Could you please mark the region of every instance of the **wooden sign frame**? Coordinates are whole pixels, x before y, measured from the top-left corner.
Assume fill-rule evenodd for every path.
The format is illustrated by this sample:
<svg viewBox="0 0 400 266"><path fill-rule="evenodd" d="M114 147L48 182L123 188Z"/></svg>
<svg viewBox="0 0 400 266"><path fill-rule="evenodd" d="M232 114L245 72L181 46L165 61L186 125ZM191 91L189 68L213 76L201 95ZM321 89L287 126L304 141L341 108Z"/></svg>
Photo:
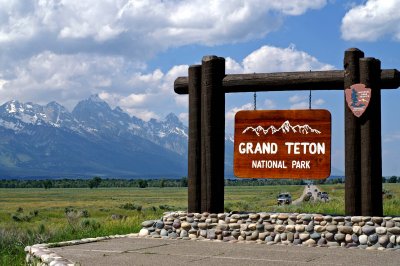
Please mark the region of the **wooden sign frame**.
<svg viewBox="0 0 400 266"><path fill-rule="evenodd" d="M178 94L189 94L188 175L188 212L224 212L224 181L225 105L225 93L234 93L263 91L330 90L344 90L355 84L361 83L372 89L369 106L361 117L356 117L346 105L344 112L345 138L345 211L346 215L382 216L382 184L381 179L382 171L381 136L381 89L397 89L400 85L400 72L396 69L381 69L380 60L369 57L364 57L364 53L355 47L345 50L344 57L344 70L267 73L225 74L225 59L217 56L204 56L200 65L193 65L188 68L188 77L178 77L174 83L174 91ZM347 105L346 98L343 102Z"/></svg>
<svg viewBox="0 0 400 266"><path fill-rule="evenodd" d="M325 110L317 110L270 110L248 111L239 111L235 117L234 156L234 172L235 176L245 178L282 178L305 179L325 179L330 175L331 169L331 115L329 111Z"/></svg>

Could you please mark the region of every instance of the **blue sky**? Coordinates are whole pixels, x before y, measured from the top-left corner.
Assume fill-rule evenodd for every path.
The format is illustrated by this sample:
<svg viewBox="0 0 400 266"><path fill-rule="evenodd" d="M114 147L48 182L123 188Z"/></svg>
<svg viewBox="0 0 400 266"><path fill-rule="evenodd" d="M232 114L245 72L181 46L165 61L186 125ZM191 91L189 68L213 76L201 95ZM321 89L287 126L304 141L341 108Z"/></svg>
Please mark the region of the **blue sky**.
<svg viewBox="0 0 400 266"><path fill-rule="evenodd" d="M0 104L12 99L43 104L55 100L71 110L78 101L96 93L112 106L119 106L129 113L145 120L152 118L161 119L171 112L175 113L187 124L187 97L173 94L173 82L177 76L186 76L188 65L199 63L204 55L213 54L226 57L226 73L267 72L334 69L343 69L343 54L347 48L356 47L364 51L366 56L376 57L382 61L382 68L400 68L400 0L341 1L337 0L294 0L290 1L256 0L204 1L152 0L132 1L124 0L102 1L75 0L55 1L24 1L0 0ZM397 106L400 99L400 90L384 90L382 94L382 108L383 175L400 175L400 125ZM332 114L332 167L344 169L344 124L343 120L344 100L343 92L312 92L313 108L328 109ZM258 93L257 102L258 109L285 109L308 108L308 92L289 92L279 93L266 92ZM226 132L233 133L233 118L236 111L252 108L253 94L229 94L226 103Z"/></svg>

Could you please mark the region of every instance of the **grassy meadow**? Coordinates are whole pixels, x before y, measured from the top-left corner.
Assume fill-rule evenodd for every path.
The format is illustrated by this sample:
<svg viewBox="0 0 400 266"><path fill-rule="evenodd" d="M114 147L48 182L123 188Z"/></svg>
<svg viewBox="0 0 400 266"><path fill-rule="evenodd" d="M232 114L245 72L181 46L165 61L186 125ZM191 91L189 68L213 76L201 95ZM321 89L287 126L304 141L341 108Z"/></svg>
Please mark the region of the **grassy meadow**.
<svg viewBox="0 0 400 266"><path fill-rule="evenodd" d="M148 188L99 188L95 189L83 188L54 188L46 190L42 188L28 189L0 189L0 265L24 265L24 247L37 243L55 242L90 237L139 232L141 221L160 218L165 211L176 210L187 210L187 188L174 188L170 187L158 188L150 187ZM291 192L293 199L299 198L305 186L259 186L225 187L225 211L256 211L279 212L301 212L335 214L344 215L344 184L335 185L319 185L320 190L329 192L330 199L329 203L317 202L304 203L300 205L276 206L276 196L281 192ZM384 184L384 188L387 192L384 202L384 215L400 216L400 184ZM112 219L113 215L119 215L123 219Z"/></svg>

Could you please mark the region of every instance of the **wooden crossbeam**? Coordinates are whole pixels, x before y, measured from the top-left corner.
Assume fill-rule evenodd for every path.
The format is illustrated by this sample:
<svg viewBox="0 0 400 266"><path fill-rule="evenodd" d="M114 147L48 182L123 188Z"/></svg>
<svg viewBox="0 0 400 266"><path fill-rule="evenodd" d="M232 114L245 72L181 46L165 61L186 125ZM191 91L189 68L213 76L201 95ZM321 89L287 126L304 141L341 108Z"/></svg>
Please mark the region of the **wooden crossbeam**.
<svg viewBox="0 0 400 266"><path fill-rule="evenodd" d="M284 91L307 90L343 90L344 84L345 70L331 70L333 71L293 72L267 73L243 74L230 74L225 76L223 80L223 88L225 93L245 92L264 91ZM396 69L387 69L381 71L381 82L380 87L383 89L397 89L400 85L400 72ZM178 77L174 83L174 91L178 94L188 94L188 77Z"/></svg>

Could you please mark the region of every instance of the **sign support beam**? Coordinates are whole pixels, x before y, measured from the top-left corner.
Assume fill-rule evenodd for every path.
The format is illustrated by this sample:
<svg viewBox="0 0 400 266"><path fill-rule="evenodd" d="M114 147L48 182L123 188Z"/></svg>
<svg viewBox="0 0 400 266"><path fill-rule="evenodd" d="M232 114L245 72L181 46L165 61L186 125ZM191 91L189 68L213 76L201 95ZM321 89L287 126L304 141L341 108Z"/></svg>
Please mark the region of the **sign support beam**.
<svg viewBox="0 0 400 266"><path fill-rule="evenodd" d="M382 159L381 136L381 91L379 85L381 66L380 61L374 58L361 58L359 62L360 74L360 83L365 84L367 88L371 88L371 96L369 105L365 112L358 120L360 120L360 135L361 163L360 167L361 177L361 215L366 216L383 216L382 187Z"/></svg>
<svg viewBox="0 0 400 266"><path fill-rule="evenodd" d="M361 181L361 173L360 169L361 165L360 160L361 160L360 139L360 124L359 120L352 112L347 105L346 100L344 96L345 144L345 215L361 215L361 189L360 185ZM360 82L359 67L359 60L364 57L364 53L360 49L352 48L345 51L344 60L344 67L345 71L344 82L344 89Z"/></svg>
<svg viewBox="0 0 400 266"><path fill-rule="evenodd" d="M258 91L273 91L324 90L343 90L344 86L345 71L341 70L332 70L330 71L281 72L277 73L235 74L230 74L225 76L222 81L223 91L226 93L253 92ZM400 72L395 69L387 69L381 71L381 82L380 87L383 89L397 89L400 85ZM178 94L188 94L188 77L178 77L174 83L174 91Z"/></svg>
<svg viewBox="0 0 400 266"><path fill-rule="evenodd" d="M201 177L201 212L209 212L218 213L224 211L224 157L225 135L225 94L222 87L222 80L225 75L225 59L217 56L206 56L202 58L201 81Z"/></svg>
<svg viewBox="0 0 400 266"><path fill-rule="evenodd" d="M189 90L189 121L188 144L188 212L200 212L201 206L201 162L201 138L201 65L191 65L188 72L189 82L188 88Z"/></svg>

